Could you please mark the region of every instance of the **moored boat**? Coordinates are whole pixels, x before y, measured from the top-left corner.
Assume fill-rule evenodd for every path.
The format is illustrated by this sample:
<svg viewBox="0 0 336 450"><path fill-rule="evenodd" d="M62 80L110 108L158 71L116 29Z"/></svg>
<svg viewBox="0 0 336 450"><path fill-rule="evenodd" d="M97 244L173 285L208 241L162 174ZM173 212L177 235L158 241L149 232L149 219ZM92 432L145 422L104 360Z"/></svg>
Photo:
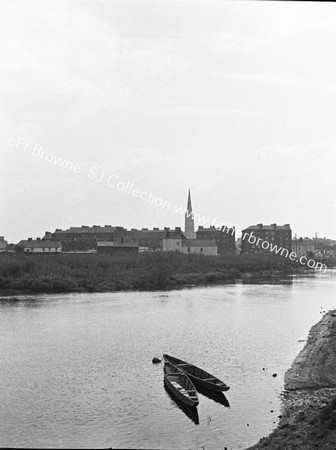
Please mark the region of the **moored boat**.
<svg viewBox="0 0 336 450"><path fill-rule="evenodd" d="M231 388L222 381L216 377L202 369L194 365L180 359L164 354L163 356L165 363L169 362L173 365L178 369L186 374L195 385L196 387L199 386L203 387L211 391L226 391Z"/></svg>
<svg viewBox="0 0 336 450"><path fill-rule="evenodd" d="M165 361L164 368L164 382L167 389L179 400L183 403L189 406L197 406L199 402L197 393L195 387L191 381L185 373L181 371L175 366Z"/></svg>
<svg viewBox="0 0 336 450"><path fill-rule="evenodd" d="M187 405L179 400L175 395L173 395L171 391L167 388L167 385L164 381L164 389L167 395L176 408L183 412L194 424L199 425L199 417L198 413L197 406L191 406Z"/></svg>

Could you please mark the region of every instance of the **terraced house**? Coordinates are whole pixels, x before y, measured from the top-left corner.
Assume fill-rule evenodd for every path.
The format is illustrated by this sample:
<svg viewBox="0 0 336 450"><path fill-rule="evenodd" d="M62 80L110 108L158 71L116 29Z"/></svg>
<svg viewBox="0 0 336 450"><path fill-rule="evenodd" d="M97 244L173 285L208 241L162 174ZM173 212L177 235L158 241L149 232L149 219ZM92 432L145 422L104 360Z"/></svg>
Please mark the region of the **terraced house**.
<svg viewBox="0 0 336 450"><path fill-rule="evenodd" d="M286 249L290 254L292 250L292 232L289 224L282 225L278 225L275 223L268 225L259 224L252 225L242 231L242 254L257 254L269 251L271 247ZM269 242L269 247L265 243L263 247L263 242ZM254 235L256 239L252 238Z"/></svg>
<svg viewBox="0 0 336 450"><path fill-rule="evenodd" d="M17 252L23 251L25 253L34 253L34 254L38 253L43 254L43 253L47 254L54 253L61 253L62 249L62 243L57 241L46 239L42 239L38 238L34 240L32 238L28 238L28 240L21 240L17 245Z"/></svg>

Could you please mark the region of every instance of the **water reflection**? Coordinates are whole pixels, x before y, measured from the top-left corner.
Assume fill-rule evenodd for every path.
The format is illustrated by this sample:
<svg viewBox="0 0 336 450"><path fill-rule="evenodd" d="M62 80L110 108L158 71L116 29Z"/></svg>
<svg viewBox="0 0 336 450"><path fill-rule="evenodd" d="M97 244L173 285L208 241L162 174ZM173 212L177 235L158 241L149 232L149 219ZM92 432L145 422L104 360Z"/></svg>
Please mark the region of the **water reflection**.
<svg viewBox="0 0 336 450"><path fill-rule="evenodd" d="M292 285L293 283L293 277L289 276L285 278L276 278L278 277L270 278L267 277L263 278L245 278L240 282L244 285L252 284L250 285Z"/></svg>
<svg viewBox="0 0 336 450"><path fill-rule="evenodd" d="M13 306L14 307L21 306L19 307L39 308L45 304L42 297L40 298L33 296L28 296L30 297L24 296L26 297L0 297L0 308L3 307Z"/></svg>
<svg viewBox="0 0 336 450"><path fill-rule="evenodd" d="M164 388L167 394L171 400L177 408L184 412L184 413L191 421L197 425L199 425L199 417L197 407L190 407L178 401L178 399L173 396L167 388L165 384L164 383Z"/></svg>
<svg viewBox="0 0 336 450"><path fill-rule="evenodd" d="M17 304L17 303L22 301L23 300L17 297L3 297L1 298L0 299L0 307L5 306L5 307Z"/></svg>
<svg viewBox="0 0 336 450"><path fill-rule="evenodd" d="M198 386L197 387L197 391L206 397L216 402L217 403L219 403L226 407L230 407L229 401L228 400L225 395L221 392L219 392L211 391L202 387Z"/></svg>

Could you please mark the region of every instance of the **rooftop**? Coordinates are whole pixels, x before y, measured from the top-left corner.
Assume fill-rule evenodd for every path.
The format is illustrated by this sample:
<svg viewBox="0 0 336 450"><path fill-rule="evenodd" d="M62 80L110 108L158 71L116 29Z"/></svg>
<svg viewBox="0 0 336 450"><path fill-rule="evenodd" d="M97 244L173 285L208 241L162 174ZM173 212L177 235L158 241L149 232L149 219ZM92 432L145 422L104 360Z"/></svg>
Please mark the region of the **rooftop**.
<svg viewBox="0 0 336 450"><path fill-rule="evenodd" d="M130 247L134 247L138 248L139 246L139 244L135 242L128 242L124 243L107 241L107 242L102 241L98 241L97 243L97 247L110 247L121 248Z"/></svg>
<svg viewBox="0 0 336 450"><path fill-rule="evenodd" d="M29 239L27 240L21 240L17 245L24 247L38 248L49 247L61 247L61 242L57 241L49 240L35 239L37 240Z"/></svg>
<svg viewBox="0 0 336 450"><path fill-rule="evenodd" d="M117 228L123 228L121 227L117 227L109 225L102 226L96 225L95 225L90 227L91 226L71 227L66 230L57 229L56 228L55 233L92 233L96 234L101 233L110 233L114 232Z"/></svg>
<svg viewBox="0 0 336 450"><path fill-rule="evenodd" d="M182 242L182 246L187 247L217 247L217 244L215 240L213 239L208 240L196 239L184 239Z"/></svg>
<svg viewBox="0 0 336 450"><path fill-rule="evenodd" d="M165 235L164 239L186 239L185 236L181 230L169 230L166 233L166 237Z"/></svg>
<svg viewBox="0 0 336 450"><path fill-rule="evenodd" d="M268 230L290 230L290 224L278 225L275 223L272 224L268 225L259 224L255 225L252 225L246 228L244 231L247 230L261 230L259 229Z"/></svg>
<svg viewBox="0 0 336 450"><path fill-rule="evenodd" d="M315 245L316 243L314 239L306 238L301 238L303 237L295 239L292 239L292 244L293 246L297 244L297 245L302 246L302 245L311 246Z"/></svg>

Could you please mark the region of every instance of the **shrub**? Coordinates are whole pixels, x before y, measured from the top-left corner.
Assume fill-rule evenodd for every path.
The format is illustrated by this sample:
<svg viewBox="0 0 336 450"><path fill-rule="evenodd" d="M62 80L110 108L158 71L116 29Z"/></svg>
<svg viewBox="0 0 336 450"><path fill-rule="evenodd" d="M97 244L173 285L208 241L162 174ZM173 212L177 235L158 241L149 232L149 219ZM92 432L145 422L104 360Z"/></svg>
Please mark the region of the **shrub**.
<svg viewBox="0 0 336 450"><path fill-rule="evenodd" d="M53 291L53 287L52 284L43 280L38 280L40 279L33 281L31 285L31 289L33 292L40 293L48 293Z"/></svg>

